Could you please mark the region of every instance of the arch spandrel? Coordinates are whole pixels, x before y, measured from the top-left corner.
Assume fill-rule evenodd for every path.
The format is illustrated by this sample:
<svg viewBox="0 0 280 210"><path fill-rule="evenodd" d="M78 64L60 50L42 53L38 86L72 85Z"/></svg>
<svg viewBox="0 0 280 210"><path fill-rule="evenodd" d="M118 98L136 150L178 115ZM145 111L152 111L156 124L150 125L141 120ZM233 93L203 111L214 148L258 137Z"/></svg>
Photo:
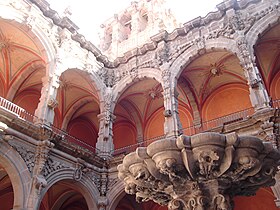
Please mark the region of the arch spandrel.
<svg viewBox="0 0 280 210"><path fill-rule="evenodd" d="M278 44L277 44L280 40L279 31L280 33L280 22L269 25L264 32L259 36L257 41L254 46L254 51L257 65L263 80L266 87L269 92L270 97L274 100L279 98L279 81L280 59L280 52Z"/></svg>
<svg viewBox="0 0 280 210"><path fill-rule="evenodd" d="M65 168L57 171L56 172L49 175L46 180L47 180L48 185L42 190L40 198L37 205L39 207L42 200L48 190L57 183L59 182L63 182L67 183L70 187L74 189L78 192L85 198L88 208L89 209L98 209L97 205L99 196L99 192L98 189L94 183L88 176L84 175L83 175L79 181L77 181L73 180L74 173L73 169L69 168Z"/></svg>
<svg viewBox="0 0 280 210"><path fill-rule="evenodd" d="M274 5L272 10L267 14L259 19L258 21L254 22L254 23L251 28L250 28L246 34L247 41L249 48L252 53L254 52L254 47L257 43L259 39L259 37L263 35L264 33L277 24L279 24L279 15L275 15L275 14L277 11L276 7Z"/></svg>
<svg viewBox="0 0 280 210"><path fill-rule="evenodd" d="M29 186L32 182L30 173L25 162L24 161L17 151L11 147L8 143L3 142L3 138L0 141L0 164L4 169L7 173L11 181L12 187L13 187L14 197L14 205L13 203L14 208L25 208L27 204L26 202L28 198L29 190Z"/></svg>

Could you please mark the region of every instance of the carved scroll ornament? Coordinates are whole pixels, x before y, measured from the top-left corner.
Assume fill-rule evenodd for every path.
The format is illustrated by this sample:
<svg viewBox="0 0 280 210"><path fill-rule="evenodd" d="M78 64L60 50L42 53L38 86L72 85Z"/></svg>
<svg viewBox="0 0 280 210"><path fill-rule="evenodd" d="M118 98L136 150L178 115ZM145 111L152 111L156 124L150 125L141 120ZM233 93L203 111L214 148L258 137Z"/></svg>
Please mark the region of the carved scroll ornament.
<svg viewBox="0 0 280 210"><path fill-rule="evenodd" d="M231 210L233 207L233 197L237 195L245 196L252 195L262 186L270 186L274 184L274 176L276 172L280 155L278 151L273 148L272 144L262 141L255 137L249 136L239 137L235 134L226 135L215 133L201 133L191 137L185 136L181 136L176 140L162 140L154 142L146 147L139 148L125 157L122 164L118 166L119 174L119 178L124 181L126 194L136 194L136 201L141 202L151 200L162 205L168 205L169 209L176 210L201 210L205 209L218 210Z"/></svg>

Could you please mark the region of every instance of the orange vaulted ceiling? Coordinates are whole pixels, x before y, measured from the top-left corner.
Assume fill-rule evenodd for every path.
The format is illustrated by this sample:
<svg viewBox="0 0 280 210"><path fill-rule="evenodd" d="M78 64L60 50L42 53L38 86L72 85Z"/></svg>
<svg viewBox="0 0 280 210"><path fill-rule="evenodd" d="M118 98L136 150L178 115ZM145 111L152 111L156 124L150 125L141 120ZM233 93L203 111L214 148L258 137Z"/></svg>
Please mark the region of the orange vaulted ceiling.
<svg viewBox="0 0 280 210"><path fill-rule="evenodd" d="M185 69L182 73L178 85L182 85L184 82L189 87L196 100L199 104L201 106L208 96L220 87L227 84L239 83L246 84L246 79L245 79L242 67L240 66L238 58L233 54L229 52L225 51L216 51L212 52L209 52L199 57L190 63Z"/></svg>
<svg viewBox="0 0 280 210"><path fill-rule="evenodd" d="M43 49L35 36L31 34L29 29L27 27L21 26L13 22L4 21L0 19L0 49L1 53L0 66L0 87L2 96L6 97L10 89L14 85L16 85L19 92L31 86L35 86L41 83L41 78L45 75L44 65L45 61L44 60Z"/></svg>

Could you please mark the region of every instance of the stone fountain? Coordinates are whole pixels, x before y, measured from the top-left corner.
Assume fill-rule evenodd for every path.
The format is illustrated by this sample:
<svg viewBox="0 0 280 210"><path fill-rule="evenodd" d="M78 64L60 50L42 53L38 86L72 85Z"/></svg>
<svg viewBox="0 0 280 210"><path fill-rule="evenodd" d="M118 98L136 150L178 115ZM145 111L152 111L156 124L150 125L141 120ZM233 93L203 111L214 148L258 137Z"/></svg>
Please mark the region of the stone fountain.
<svg viewBox="0 0 280 210"><path fill-rule="evenodd" d="M201 133L190 137L188 136L181 136L176 140L160 140L152 143L146 147L140 147L135 151L125 156L122 164L118 166L119 178L124 181L126 194L135 194L137 202L143 202L151 200L161 205L167 205L170 210L229 210L233 209L233 197L237 195L245 196L254 195L259 188L265 186L272 186L275 182L274 177L279 163L280 155L278 151L273 148L272 144L251 136L238 136L234 133L226 135L215 133Z"/></svg>

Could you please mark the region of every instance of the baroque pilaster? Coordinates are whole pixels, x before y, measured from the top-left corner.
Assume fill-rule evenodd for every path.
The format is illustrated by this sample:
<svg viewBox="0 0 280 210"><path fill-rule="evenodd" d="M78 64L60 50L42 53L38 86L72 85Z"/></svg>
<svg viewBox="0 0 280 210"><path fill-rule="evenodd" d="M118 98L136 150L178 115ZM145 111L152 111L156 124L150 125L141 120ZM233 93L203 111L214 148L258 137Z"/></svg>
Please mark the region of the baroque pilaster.
<svg viewBox="0 0 280 210"><path fill-rule="evenodd" d="M269 107L269 104L270 100L266 89L264 85L258 69L252 55L250 54L249 47L248 47L246 39L242 32L241 31L236 39L237 41L237 45L239 52L237 55L239 57L241 66L243 67L245 76L247 79L249 87L250 95L250 99L252 104L256 111L257 110L258 110Z"/></svg>
<svg viewBox="0 0 280 210"><path fill-rule="evenodd" d="M115 118L115 117L111 110L112 100L112 90L111 88L107 88L104 98L103 102L104 106L103 112L98 115L99 121L99 135L98 140L96 144L99 154L98 155L102 157L106 158L110 157L111 153L112 153L114 148L113 141L113 131L112 133L113 126L113 122Z"/></svg>
<svg viewBox="0 0 280 210"><path fill-rule="evenodd" d="M36 149L34 167L32 173L32 181L29 198L28 201L28 209L36 209L37 205L38 205L38 201L41 195L40 195L43 188L47 186L47 182L44 176L44 168L45 164L49 157L49 153L52 148L53 148L54 144L47 140L43 140L45 141L40 141Z"/></svg>
<svg viewBox="0 0 280 210"><path fill-rule="evenodd" d="M56 108L57 104L56 96L57 94L57 90L59 86L59 77L57 74L53 73L48 76L46 76L42 79L43 87L42 86L40 101L37 108L35 112L35 115L39 118L35 120L38 123L52 123L54 118L54 109Z"/></svg>
<svg viewBox="0 0 280 210"><path fill-rule="evenodd" d="M163 89L164 106L165 108L164 114L165 118L164 129L165 134L170 137L177 136L182 133L182 127L179 119L178 106L178 94L175 89L171 87L171 83L170 78L171 73L169 67L170 67L169 63L165 63L160 67L162 71Z"/></svg>

